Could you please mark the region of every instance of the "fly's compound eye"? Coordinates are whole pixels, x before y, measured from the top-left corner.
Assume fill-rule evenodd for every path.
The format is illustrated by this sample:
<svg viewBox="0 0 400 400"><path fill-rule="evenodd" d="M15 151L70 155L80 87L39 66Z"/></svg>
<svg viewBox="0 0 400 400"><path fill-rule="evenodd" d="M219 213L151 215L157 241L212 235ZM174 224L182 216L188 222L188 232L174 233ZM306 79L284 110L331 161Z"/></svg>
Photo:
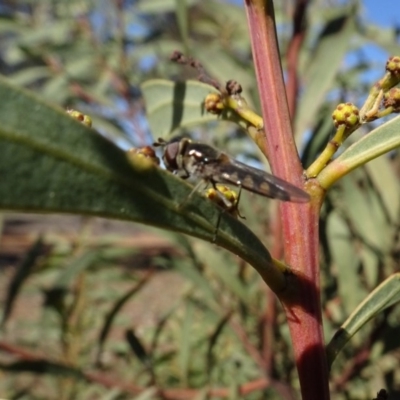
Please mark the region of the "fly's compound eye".
<svg viewBox="0 0 400 400"><path fill-rule="evenodd" d="M163 159L166 168L170 171L174 171L178 169L179 169L178 163L177 162L177 158L179 154L180 150L180 143L178 142L174 142L167 144L164 150Z"/></svg>

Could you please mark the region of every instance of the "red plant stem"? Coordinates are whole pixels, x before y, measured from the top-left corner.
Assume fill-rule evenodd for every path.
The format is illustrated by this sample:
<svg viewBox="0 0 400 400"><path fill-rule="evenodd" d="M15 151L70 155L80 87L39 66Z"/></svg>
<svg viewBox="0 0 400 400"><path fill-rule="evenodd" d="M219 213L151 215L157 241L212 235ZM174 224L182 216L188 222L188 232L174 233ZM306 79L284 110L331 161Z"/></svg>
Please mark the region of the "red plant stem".
<svg viewBox="0 0 400 400"><path fill-rule="evenodd" d="M318 230L319 210L324 192L310 181L307 186L312 198L310 203L301 205L290 203L281 203L280 210L283 231L285 260L291 267L296 278L290 282L291 297L281 298L285 308L291 334L294 354L299 376L303 400L329 400L328 370L322 328L322 318L320 302L319 261L319 234ZM298 156L293 137L278 49L272 0L244 0L252 45L253 56L260 95L270 164L273 171L277 176L300 186L304 186L303 170Z"/></svg>

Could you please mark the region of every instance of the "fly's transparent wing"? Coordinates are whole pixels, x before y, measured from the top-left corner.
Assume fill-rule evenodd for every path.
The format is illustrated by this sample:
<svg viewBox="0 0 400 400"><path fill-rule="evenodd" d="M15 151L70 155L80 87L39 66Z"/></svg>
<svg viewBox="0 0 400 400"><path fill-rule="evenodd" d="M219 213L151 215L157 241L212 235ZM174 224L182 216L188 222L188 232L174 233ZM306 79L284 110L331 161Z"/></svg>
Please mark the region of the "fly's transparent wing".
<svg viewBox="0 0 400 400"><path fill-rule="evenodd" d="M211 180L217 183L224 183L242 187L247 190L266 197L278 199L283 201L298 202L308 202L310 199L308 194L299 188L281 179L263 171L246 165L229 157L222 153L218 158L207 163L203 166L205 175L209 176Z"/></svg>

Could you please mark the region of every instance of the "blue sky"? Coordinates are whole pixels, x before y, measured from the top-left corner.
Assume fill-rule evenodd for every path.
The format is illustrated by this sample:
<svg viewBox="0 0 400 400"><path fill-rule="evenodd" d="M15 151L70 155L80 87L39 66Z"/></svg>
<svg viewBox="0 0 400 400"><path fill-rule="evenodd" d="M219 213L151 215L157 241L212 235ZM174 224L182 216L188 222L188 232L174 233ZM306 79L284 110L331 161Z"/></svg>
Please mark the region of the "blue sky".
<svg viewBox="0 0 400 400"><path fill-rule="evenodd" d="M400 2L393 0L362 0L361 3L363 8L362 17L364 24L373 24L384 28L388 28L397 26L400 27ZM369 70L369 76L372 81L381 78L381 65L385 64L387 57L396 54L389 54L381 48L371 43L364 45L365 54L376 62L377 70Z"/></svg>
<svg viewBox="0 0 400 400"><path fill-rule="evenodd" d="M396 23L400 24L400 4L398 0L361 0L360 2L365 10L365 16L368 21L384 26ZM232 3L240 5L243 4L243 0L227 0Z"/></svg>
<svg viewBox="0 0 400 400"><path fill-rule="evenodd" d="M378 24L382 26L386 26L396 24L396 23L400 25L400 3L396 0L364 0L360 3L362 3L365 10L365 16L367 21Z"/></svg>

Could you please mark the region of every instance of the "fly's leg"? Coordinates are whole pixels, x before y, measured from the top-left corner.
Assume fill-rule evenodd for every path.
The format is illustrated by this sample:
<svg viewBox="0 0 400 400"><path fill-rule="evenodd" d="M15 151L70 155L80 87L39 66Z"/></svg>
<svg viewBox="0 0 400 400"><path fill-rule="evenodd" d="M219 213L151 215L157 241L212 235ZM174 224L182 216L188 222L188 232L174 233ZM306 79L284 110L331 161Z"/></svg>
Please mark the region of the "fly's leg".
<svg viewBox="0 0 400 400"><path fill-rule="evenodd" d="M212 181L210 181L217 195L223 203L225 207L220 207L220 212L219 210L217 222L215 227L212 242L215 243L217 238L220 222L221 222L222 214L226 211L232 208L232 204L218 189L215 182L211 180Z"/></svg>
<svg viewBox="0 0 400 400"><path fill-rule="evenodd" d="M198 190L203 183L204 185L204 181L202 180L200 180L194 187L188 196L178 205L178 209L180 209L184 208L187 203L191 198L196 191L198 191Z"/></svg>
<svg viewBox="0 0 400 400"><path fill-rule="evenodd" d="M237 199L235 203L236 212L238 217L242 219L246 219L245 216L241 215L238 207L239 205L242 189L242 186L239 186L239 190Z"/></svg>
<svg viewBox="0 0 400 400"><path fill-rule="evenodd" d="M219 227L223 213L227 210L221 209L220 210L218 214L218 217L216 225L214 231L213 240L212 238L212 243L215 243L216 241L219 228Z"/></svg>
<svg viewBox="0 0 400 400"><path fill-rule="evenodd" d="M216 241L221 220L223 212L227 212L234 216L237 216L241 218L245 218L239 213L238 206L240 199L242 187L239 185L239 190L237 198L232 201L229 199L227 197L224 193L220 191L214 181L210 181L218 197L221 201L222 205L220 205L220 210L214 232L213 243Z"/></svg>
<svg viewBox="0 0 400 400"><path fill-rule="evenodd" d="M226 197L218 188L215 182L214 181L210 181L217 195L223 204L222 209L230 211L234 206L234 204L228 199Z"/></svg>

